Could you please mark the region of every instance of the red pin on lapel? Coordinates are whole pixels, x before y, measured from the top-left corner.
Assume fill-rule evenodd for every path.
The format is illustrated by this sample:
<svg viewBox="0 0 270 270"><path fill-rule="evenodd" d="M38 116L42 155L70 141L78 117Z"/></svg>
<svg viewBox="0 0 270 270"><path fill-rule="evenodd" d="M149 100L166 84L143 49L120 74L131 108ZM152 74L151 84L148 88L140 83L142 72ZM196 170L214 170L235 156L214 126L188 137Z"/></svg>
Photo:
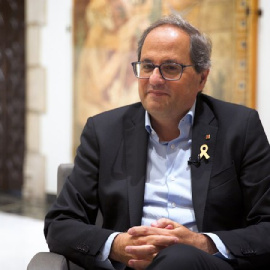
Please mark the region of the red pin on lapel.
<svg viewBox="0 0 270 270"><path fill-rule="evenodd" d="M211 138L210 134L207 134L205 137L206 140L210 140L210 136Z"/></svg>

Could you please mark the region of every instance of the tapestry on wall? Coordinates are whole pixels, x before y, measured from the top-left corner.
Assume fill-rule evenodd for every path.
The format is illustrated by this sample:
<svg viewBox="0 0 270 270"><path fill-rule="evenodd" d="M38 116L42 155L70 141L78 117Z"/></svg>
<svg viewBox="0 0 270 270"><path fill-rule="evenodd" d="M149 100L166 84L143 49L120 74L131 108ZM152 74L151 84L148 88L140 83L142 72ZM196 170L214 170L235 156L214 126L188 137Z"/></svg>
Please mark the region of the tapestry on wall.
<svg viewBox="0 0 270 270"><path fill-rule="evenodd" d="M75 101L74 108L74 150L77 146L82 129L88 117L110 109L138 101L137 80L132 73L131 61L137 61L137 41L142 31L151 23L163 15L174 13L179 14L201 30L209 35L213 43L212 66L208 82L203 92L221 99L236 103L254 107L254 83L255 79L254 54L254 46L252 42L256 33L256 17L252 16L257 1L251 0L159 0L74 0L74 96Z"/></svg>

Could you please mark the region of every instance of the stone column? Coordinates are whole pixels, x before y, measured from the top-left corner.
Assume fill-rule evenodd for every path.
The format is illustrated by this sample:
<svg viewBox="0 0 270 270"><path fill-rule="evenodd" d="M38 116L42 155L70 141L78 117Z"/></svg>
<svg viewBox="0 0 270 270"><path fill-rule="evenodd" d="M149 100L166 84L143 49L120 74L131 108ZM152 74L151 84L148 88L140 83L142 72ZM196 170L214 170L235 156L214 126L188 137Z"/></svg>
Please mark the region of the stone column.
<svg viewBox="0 0 270 270"><path fill-rule="evenodd" d="M35 203L44 202L45 198L45 158L41 152L40 128L41 120L41 115L45 112L46 106L45 95L46 97L46 71L41 62L41 36L42 28L46 22L46 0L25 0L26 20L26 137L26 149L24 167L24 179L23 196L25 200Z"/></svg>

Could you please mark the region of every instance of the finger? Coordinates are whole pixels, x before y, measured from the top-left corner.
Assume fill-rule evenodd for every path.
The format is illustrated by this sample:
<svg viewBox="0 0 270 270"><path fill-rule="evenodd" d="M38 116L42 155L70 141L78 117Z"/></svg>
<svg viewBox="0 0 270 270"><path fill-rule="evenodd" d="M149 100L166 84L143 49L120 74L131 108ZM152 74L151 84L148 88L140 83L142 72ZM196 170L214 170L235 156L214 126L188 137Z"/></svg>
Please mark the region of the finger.
<svg viewBox="0 0 270 270"><path fill-rule="evenodd" d="M173 221L169 219L163 218L160 219L155 222L155 226L159 228L165 228L167 227L171 228L175 228L181 226L181 225L176 222Z"/></svg>
<svg viewBox="0 0 270 270"><path fill-rule="evenodd" d="M161 231L164 229L162 228L151 226L136 226L131 228L126 232L129 234L133 236L141 236L158 235L166 235L166 231Z"/></svg>
<svg viewBox="0 0 270 270"><path fill-rule="evenodd" d="M152 261L143 260L139 260L131 259L133 260L129 260L128 265L130 267L136 270L143 270L147 268L151 262Z"/></svg>
<svg viewBox="0 0 270 270"><path fill-rule="evenodd" d="M151 260L156 254L159 250L158 248L153 245L144 245L140 246L128 246L125 248L125 252L132 256L133 258L146 260Z"/></svg>
<svg viewBox="0 0 270 270"><path fill-rule="evenodd" d="M153 226L137 226L130 228L127 232L129 235L134 236L141 236L158 235L170 235L170 232L167 231L171 230L175 228L175 225L167 223L162 223L164 224L157 224Z"/></svg>
<svg viewBox="0 0 270 270"><path fill-rule="evenodd" d="M161 246L147 245L143 245L141 246L126 246L125 250L126 254L134 259L146 260L147 259L153 259L161 250L165 248L166 247Z"/></svg>
<svg viewBox="0 0 270 270"><path fill-rule="evenodd" d="M174 229L174 225L170 224L160 224L156 221L152 223L151 226L157 228L172 229Z"/></svg>
<svg viewBox="0 0 270 270"><path fill-rule="evenodd" d="M147 237L147 243L156 246L160 246L164 247L172 245L178 243L179 241L178 237L174 236L162 235L154 235L150 237Z"/></svg>
<svg viewBox="0 0 270 270"><path fill-rule="evenodd" d="M174 229L173 225L170 224L166 226L165 229L170 229L170 230Z"/></svg>
<svg viewBox="0 0 270 270"><path fill-rule="evenodd" d="M133 246L140 246L149 245L165 247L168 246L178 243L179 241L178 237L173 235L151 235L149 236L138 237L135 239L133 239L132 244L133 242ZM165 230L169 232L172 230Z"/></svg>
<svg viewBox="0 0 270 270"><path fill-rule="evenodd" d="M135 256L140 257L152 255L157 252L157 250L154 245L144 245L140 246L126 246L125 249L126 252L132 255L137 255Z"/></svg>
<svg viewBox="0 0 270 270"><path fill-rule="evenodd" d="M150 227L146 226L136 226L131 228L126 232L129 234L133 236L143 236L157 234L157 231Z"/></svg>

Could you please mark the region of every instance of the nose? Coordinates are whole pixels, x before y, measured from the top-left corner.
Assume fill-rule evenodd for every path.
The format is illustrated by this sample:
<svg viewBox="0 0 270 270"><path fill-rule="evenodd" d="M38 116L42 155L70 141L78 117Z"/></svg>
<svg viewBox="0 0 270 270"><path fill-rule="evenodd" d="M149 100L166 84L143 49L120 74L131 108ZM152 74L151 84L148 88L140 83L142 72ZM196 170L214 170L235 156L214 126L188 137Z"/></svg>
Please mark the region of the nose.
<svg viewBox="0 0 270 270"><path fill-rule="evenodd" d="M158 67L156 67L153 71L153 72L149 78L149 82L152 84L161 84L165 82L165 80L162 76L160 72Z"/></svg>

